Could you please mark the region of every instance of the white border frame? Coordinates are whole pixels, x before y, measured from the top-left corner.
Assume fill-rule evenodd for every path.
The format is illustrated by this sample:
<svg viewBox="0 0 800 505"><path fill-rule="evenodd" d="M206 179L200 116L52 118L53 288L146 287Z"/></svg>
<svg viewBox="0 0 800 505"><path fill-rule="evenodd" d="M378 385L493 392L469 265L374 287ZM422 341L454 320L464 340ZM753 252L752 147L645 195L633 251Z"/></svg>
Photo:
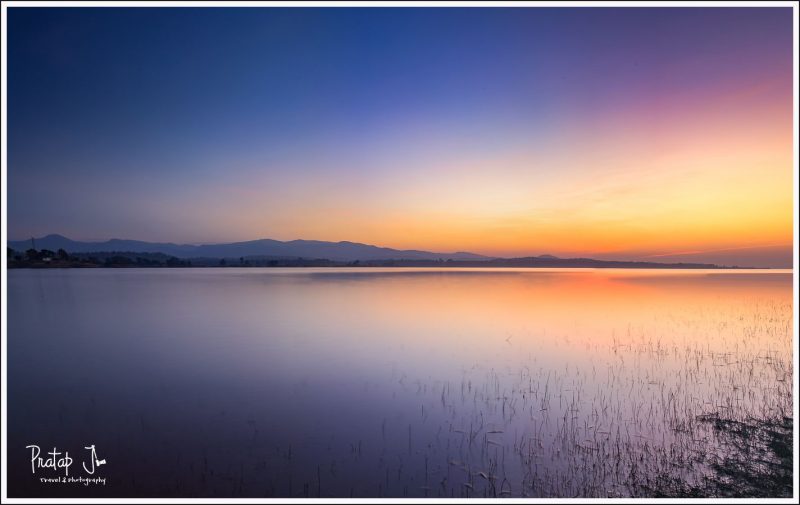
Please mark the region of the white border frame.
<svg viewBox="0 0 800 505"><path fill-rule="evenodd" d="M524 499L516 498L485 499L479 498L458 499L390 498L385 499L371 498L358 499L346 498L316 499L274 498L254 499L250 498L200 499L77 498L73 499L8 498L7 491L7 259L8 226L7 215L8 190L7 181L7 7L14 7L229 7L444 7L525 7L529 8L546 7L791 7L793 12L793 183L793 372L793 416L794 420L793 451L793 498L731 499L712 498L697 500L709 503L797 503L800 491L798 487L798 349L798 195L799 172L798 159L798 72L798 3L793 1L595 1L395 1L219 1L166 1L29 1L3 1L0 16L0 33L2 37L2 124L0 122L2 158L0 185L2 192L2 228L0 234L3 247L0 252L2 283L0 294L2 322L0 328L2 332L2 430L0 464L0 497L3 503L122 503L248 503L421 503L578 503L672 503L688 501L683 499L631 498L617 499L595 498Z"/></svg>

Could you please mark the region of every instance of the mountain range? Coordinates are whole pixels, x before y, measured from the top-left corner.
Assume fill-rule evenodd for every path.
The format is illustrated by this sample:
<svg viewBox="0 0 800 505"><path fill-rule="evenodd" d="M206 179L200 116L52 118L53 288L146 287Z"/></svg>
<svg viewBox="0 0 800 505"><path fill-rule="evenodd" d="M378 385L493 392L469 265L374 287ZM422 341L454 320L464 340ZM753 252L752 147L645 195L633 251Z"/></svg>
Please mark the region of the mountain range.
<svg viewBox="0 0 800 505"><path fill-rule="evenodd" d="M151 253L161 253L181 258L235 258L256 256L282 258L316 258L337 261L412 260L471 260L475 261L488 260L493 258L467 252L440 253L416 250L400 250L347 241L333 242L310 240L302 240L282 241L267 239L218 244L207 244L199 245L149 242L133 240L113 239L102 242L91 242L75 241L58 234L52 234L39 238L33 238L36 250L47 249L54 251L62 249L69 253L110 252ZM17 251L25 251L33 246L31 240L8 241L8 246Z"/></svg>
<svg viewBox="0 0 800 505"><path fill-rule="evenodd" d="M209 266L241 265L246 266L333 266L352 265L357 261L362 266L427 266L529 268L682 268L686 269L747 268L753 267L727 267L704 263L663 263L644 261L601 260L589 258L560 258L549 254L512 258L491 257L467 252L441 253L417 250L400 250L349 241L333 242L306 240L281 241L269 239L217 244L186 244L162 243L117 239L99 242L75 241L61 235L53 234L39 238L8 242L8 246L21 254L29 249L57 251L63 248L68 254L83 257L83 261L112 257L117 260L124 255L137 265L143 260L152 261L152 255L163 255L180 265Z"/></svg>

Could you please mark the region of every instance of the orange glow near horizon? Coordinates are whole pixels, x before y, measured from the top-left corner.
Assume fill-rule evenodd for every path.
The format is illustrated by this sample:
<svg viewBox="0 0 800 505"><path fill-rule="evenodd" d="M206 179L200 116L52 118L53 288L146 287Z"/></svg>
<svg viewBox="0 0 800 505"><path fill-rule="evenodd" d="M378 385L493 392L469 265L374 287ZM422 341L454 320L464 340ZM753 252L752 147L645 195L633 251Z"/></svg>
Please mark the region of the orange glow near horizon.
<svg viewBox="0 0 800 505"><path fill-rule="evenodd" d="M553 144L532 139L531 145L511 152L438 156L429 152L428 161L409 168L402 159L391 161L399 170L353 180L286 183L282 198L264 202L257 184L248 190L235 189L243 208L237 210L236 226L228 228L232 239L252 239L252 229L263 229L261 236L287 240L303 238L338 241L349 240L396 248L444 251L468 251L503 257L547 253L559 255L620 255L648 257L719 251L782 247L792 248L792 154L790 105L775 84L720 94L699 103L677 101L639 109L618 111L607 123L552 131ZM235 221L220 208L219 224ZM278 212L283 204L292 208L290 212Z"/></svg>

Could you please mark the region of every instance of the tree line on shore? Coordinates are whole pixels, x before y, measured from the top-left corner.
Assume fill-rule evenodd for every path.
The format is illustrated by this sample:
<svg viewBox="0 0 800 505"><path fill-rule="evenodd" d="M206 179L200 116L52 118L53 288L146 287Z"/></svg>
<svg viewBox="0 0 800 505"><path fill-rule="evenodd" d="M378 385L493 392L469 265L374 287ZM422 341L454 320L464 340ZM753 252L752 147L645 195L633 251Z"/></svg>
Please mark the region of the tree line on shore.
<svg viewBox="0 0 800 505"><path fill-rule="evenodd" d="M101 252L69 253L62 248L55 251L44 249L38 250L31 248L23 252L8 248L8 268L47 268L148 267L363 267L399 267L528 268L669 268L695 269L740 268L696 263L659 263L651 262L599 260L588 258L559 258L551 256L512 258L498 258L487 260L434 259L361 260L341 261L317 258L261 256L244 256L236 258L200 258L183 259L163 253L145 252Z"/></svg>
<svg viewBox="0 0 800 505"><path fill-rule="evenodd" d="M55 251L44 249L39 250L31 248L23 252L16 251L7 247L8 268L86 268L109 267L188 267L192 266L192 261L184 260L171 256L159 253L98 252L94 253L69 253L62 248Z"/></svg>

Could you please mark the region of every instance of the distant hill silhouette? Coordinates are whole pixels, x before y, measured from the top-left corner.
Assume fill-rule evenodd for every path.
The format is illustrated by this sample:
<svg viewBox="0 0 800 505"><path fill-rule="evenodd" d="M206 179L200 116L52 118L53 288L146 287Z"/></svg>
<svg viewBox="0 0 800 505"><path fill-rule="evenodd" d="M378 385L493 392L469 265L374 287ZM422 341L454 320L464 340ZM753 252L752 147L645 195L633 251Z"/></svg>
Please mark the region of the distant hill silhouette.
<svg viewBox="0 0 800 505"><path fill-rule="evenodd" d="M88 242L74 241L61 235L51 234L34 240L36 249L54 251L62 249L82 261L127 258L129 266L138 266L152 262L169 266L173 264L184 266L362 266L373 267L387 266L406 267L507 267L548 268L665 268L688 269L747 268L754 267L724 266L702 263L660 263L656 262L600 260L588 258L561 258L547 254L532 257L502 258L484 256L467 252L439 253L416 250L400 250L353 242L331 242L307 240L280 241L267 239L221 244L194 245L114 239L103 242ZM32 247L30 240L9 241L8 246L20 254ZM17 261L16 267L25 267L24 261ZM114 266L125 266L120 259ZM165 255L166 259L160 257L147 255Z"/></svg>
<svg viewBox="0 0 800 505"><path fill-rule="evenodd" d="M74 241L61 235L53 234L38 238L34 238L36 249L47 249L55 251L62 249L70 253L107 252L160 253L180 258L236 258L253 256L283 258L312 258L336 261L407 260L487 260L491 257L465 252L442 253L414 250L399 250L371 245L344 241L336 242L305 240L282 241L267 239L220 244L195 245L168 243L156 243L132 240L113 239L103 242L88 242ZM24 251L31 248L31 240L9 241L8 246L17 251Z"/></svg>

